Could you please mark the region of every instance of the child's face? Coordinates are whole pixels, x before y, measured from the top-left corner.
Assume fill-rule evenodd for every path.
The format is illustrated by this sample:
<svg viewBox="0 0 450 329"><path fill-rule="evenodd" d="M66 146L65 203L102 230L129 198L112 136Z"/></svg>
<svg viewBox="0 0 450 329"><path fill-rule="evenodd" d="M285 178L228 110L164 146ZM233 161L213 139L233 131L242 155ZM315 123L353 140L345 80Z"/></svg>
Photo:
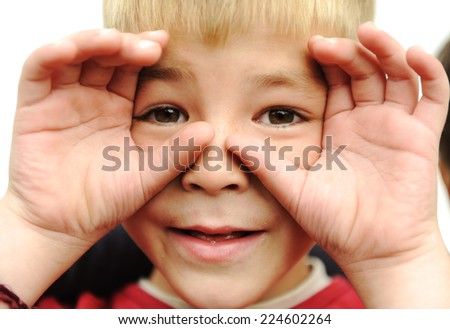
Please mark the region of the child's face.
<svg viewBox="0 0 450 329"><path fill-rule="evenodd" d="M125 227L159 270L152 278L161 288L177 294L196 307L207 308L229 308L242 307L289 290L307 275L307 269L302 260L313 242L255 177L240 170L238 161L225 152L227 137L236 133L258 139L260 148L270 136L271 154L277 156L282 146L291 146L294 151L284 153L286 159L301 155L306 146L321 146L322 119L326 100L326 88L314 66L308 58L305 40L297 41L259 31L240 37L230 39L225 46L211 47L194 38L173 38L160 63L153 69L149 70L141 83L136 102L132 134L136 143L145 148L157 141L163 141L189 122L208 121L215 129L215 138L210 144L217 148L206 156L204 152L197 161L197 170L191 170L177 177L126 223ZM310 162L318 154L313 152L308 155ZM222 149L222 160L217 150ZM285 186L289 190L299 187Z"/></svg>

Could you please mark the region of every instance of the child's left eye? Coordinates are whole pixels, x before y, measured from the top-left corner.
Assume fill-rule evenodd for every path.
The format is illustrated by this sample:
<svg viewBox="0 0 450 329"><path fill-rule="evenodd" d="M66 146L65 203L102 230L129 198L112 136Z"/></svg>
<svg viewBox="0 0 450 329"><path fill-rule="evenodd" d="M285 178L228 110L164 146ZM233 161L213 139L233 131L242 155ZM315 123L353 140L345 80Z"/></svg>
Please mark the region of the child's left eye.
<svg viewBox="0 0 450 329"><path fill-rule="evenodd" d="M255 122L266 124L266 125L285 126L296 124L302 122L307 121L307 119L302 115L295 110L291 108L287 107L271 107L256 118Z"/></svg>

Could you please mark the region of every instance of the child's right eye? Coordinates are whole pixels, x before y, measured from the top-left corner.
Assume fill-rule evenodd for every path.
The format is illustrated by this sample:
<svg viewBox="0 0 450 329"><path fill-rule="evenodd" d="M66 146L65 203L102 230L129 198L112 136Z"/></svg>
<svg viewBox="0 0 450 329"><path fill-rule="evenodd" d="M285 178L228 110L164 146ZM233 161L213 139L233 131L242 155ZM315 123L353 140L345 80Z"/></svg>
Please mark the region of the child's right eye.
<svg viewBox="0 0 450 329"><path fill-rule="evenodd" d="M166 104L158 105L154 106L149 109L142 115L134 118L136 120L149 122L158 124L163 125L171 125L180 123L187 122L188 116L185 112L176 107L172 105Z"/></svg>

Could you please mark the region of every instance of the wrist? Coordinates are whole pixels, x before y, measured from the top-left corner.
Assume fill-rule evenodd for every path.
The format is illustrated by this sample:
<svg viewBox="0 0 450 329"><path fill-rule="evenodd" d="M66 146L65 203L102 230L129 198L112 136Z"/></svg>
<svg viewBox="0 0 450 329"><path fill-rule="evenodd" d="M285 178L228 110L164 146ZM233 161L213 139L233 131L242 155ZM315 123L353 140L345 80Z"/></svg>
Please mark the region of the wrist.
<svg viewBox="0 0 450 329"><path fill-rule="evenodd" d="M343 266L344 271L367 308L450 308L450 256L442 240L439 235L417 250L409 252L408 255L398 255L384 258L367 260Z"/></svg>
<svg viewBox="0 0 450 329"><path fill-rule="evenodd" d="M45 290L77 260L93 244L60 233L44 230L29 223L20 216L18 211L14 211L12 206L3 198L0 202L0 283L7 286L28 305L32 306Z"/></svg>

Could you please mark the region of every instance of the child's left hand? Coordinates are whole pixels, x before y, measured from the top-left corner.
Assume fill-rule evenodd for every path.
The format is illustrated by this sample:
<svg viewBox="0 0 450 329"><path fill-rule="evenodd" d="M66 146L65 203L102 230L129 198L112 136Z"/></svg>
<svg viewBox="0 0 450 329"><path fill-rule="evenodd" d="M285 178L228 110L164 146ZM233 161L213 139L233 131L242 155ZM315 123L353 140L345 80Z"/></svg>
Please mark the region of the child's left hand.
<svg viewBox="0 0 450 329"><path fill-rule="evenodd" d="M450 306L450 259L440 236L437 221L437 171L439 139L445 120L449 98L449 87L446 74L438 60L415 46L406 52L392 37L369 24L363 24L357 32L362 44L346 39L327 39L312 36L308 45L312 57L320 63L329 86L329 91L323 129L323 146L326 136L332 136L333 149L345 146L339 157L347 170L335 165L327 170L326 150L312 167L323 166L319 171L296 170L292 171L259 169L254 172L267 188L290 213L310 236L333 256L343 269L368 307L383 307ZM286 160L271 159L280 168L287 168ZM421 79L423 96L418 102L419 85L418 75ZM264 155L260 152L261 163Z"/></svg>

